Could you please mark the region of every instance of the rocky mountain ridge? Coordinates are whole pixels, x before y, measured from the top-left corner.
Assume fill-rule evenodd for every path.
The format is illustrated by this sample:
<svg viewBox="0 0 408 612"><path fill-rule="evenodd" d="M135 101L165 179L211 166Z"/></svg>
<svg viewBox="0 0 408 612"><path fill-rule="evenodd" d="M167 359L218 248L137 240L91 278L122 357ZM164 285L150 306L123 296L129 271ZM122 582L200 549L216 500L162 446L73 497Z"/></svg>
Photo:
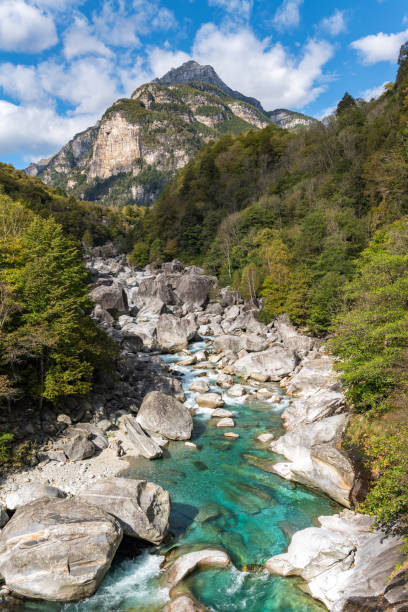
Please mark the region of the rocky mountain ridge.
<svg viewBox="0 0 408 612"><path fill-rule="evenodd" d="M36 176L49 185L61 188L81 199L118 205L135 204L149 205L157 198L177 171L196 155L202 145L227 133L236 135L254 128L261 129L272 122L289 130L310 125L316 120L285 110L266 113L259 101L232 90L220 78L211 66L202 66L192 61L172 70L161 78L138 87L130 98L120 99L109 108L97 124L78 134L54 156L29 165L25 171L31 176Z"/></svg>

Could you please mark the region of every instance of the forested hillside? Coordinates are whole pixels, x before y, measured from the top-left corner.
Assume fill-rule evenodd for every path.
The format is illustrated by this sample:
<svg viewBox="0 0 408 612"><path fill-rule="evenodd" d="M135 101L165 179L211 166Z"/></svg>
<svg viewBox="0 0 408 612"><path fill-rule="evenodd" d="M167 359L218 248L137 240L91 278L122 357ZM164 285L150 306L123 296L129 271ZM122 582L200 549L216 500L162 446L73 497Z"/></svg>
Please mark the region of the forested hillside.
<svg viewBox="0 0 408 612"><path fill-rule="evenodd" d="M121 250L132 244L134 228L138 218L138 211L117 211L78 201L50 188L7 165L0 165L0 402L2 406L0 437L0 463L9 459L8 448L13 436L8 433L7 414L19 407L23 410L43 410L47 402L55 404L67 396L87 393L91 388L95 369L110 365L116 354L112 343L89 317L92 307L89 297L89 278L83 262L81 245L103 244L112 239Z"/></svg>

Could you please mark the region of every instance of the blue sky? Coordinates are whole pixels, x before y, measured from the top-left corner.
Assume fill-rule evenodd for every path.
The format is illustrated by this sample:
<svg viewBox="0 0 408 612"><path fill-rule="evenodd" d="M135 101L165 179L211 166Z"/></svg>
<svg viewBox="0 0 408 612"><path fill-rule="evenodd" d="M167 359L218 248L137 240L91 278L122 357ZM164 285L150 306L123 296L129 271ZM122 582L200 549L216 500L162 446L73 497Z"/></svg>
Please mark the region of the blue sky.
<svg viewBox="0 0 408 612"><path fill-rule="evenodd" d="M54 153L76 133L94 124L108 106L118 98L128 96L138 86L191 58L213 65L222 79L231 87L260 100L266 110L282 107L298 110L320 118L331 111L346 90L353 95L368 98L378 95L383 84L394 79L399 46L408 39L408 0L292 0L0 0L0 160L23 168L30 161Z"/></svg>

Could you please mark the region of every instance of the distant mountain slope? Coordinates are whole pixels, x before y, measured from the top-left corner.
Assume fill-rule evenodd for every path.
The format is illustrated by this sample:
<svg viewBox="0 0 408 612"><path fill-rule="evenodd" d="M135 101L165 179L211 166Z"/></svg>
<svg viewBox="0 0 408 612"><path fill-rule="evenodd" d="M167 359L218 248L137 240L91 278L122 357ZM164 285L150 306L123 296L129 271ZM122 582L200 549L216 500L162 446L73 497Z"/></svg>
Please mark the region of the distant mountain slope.
<svg viewBox="0 0 408 612"><path fill-rule="evenodd" d="M124 205L133 203L149 205L158 197L177 171L196 155L204 144L227 133L234 135L245 133L254 128L263 128L272 122L279 124L280 116L276 119L264 111L259 101L232 90L219 77L211 66L203 66L191 61L171 70L161 78L137 88L131 97L118 100L104 114L98 124L78 134L53 157L28 166L26 173L39 178L47 184L61 188L79 198L92 201L101 201L107 204ZM293 120L286 122L288 129L293 129ZM299 125L298 114L296 114L295 127ZM278 111L289 114L293 111Z"/></svg>
<svg viewBox="0 0 408 612"><path fill-rule="evenodd" d="M318 120L298 112L285 109L277 109L275 110L266 112L266 114L275 124L284 129L291 131L310 127L319 123Z"/></svg>

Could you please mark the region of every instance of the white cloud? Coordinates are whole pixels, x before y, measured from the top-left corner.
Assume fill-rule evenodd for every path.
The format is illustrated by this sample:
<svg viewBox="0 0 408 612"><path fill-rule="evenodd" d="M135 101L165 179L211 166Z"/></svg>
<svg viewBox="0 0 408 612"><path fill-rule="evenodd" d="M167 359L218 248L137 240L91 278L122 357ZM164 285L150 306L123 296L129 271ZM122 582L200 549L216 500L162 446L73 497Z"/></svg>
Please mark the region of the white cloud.
<svg viewBox="0 0 408 612"><path fill-rule="evenodd" d="M198 32L190 54L155 48L150 55L150 63L154 76L161 76L172 67L192 58L200 63L212 65L224 81L232 88L259 99L268 111L279 107L300 108L312 101L325 89L322 79L323 66L331 58L333 51L332 46L327 41L308 40L297 59L289 54L279 42L272 45L270 39L259 40L249 28L226 30L213 24L205 24Z"/></svg>
<svg viewBox="0 0 408 612"><path fill-rule="evenodd" d="M401 45L405 43L408 38L408 29L394 34L385 34L381 32L374 35L370 35L352 42L350 46L359 53L361 60L364 64L373 64L382 61L387 61L393 63L397 61L399 52Z"/></svg>
<svg viewBox="0 0 408 612"><path fill-rule="evenodd" d="M329 32L332 36L336 36L342 32L346 31L346 25L344 11L339 11L341 10L336 9L332 16L329 17L322 20L321 24L322 28Z"/></svg>
<svg viewBox="0 0 408 612"><path fill-rule="evenodd" d="M74 107L76 113L101 113L118 98L122 95L121 87L115 75L115 65L110 61L104 58L87 57L77 60L67 66L53 62L45 62L39 65L38 73L42 86L47 93Z"/></svg>
<svg viewBox="0 0 408 612"><path fill-rule="evenodd" d="M78 16L75 19L74 23L64 34L64 55L68 61L69 60L82 55L91 54L101 55L107 57L111 56L112 52L105 46L103 42L99 40L91 34L91 29L85 18Z"/></svg>
<svg viewBox="0 0 408 612"><path fill-rule="evenodd" d="M328 118L329 117L335 113L337 106L338 105L334 105L326 108L321 111L316 115L315 114L315 118L321 121Z"/></svg>
<svg viewBox="0 0 408 612"><path fill-rule="evenodd" d="M93 13L93 21L96 33L100 39L107 44L123 47L130 47L134 48L141 45L139 35L145 35L154 30L167 30L177 25L174 14L165 7L161 7L158 0L133 0L131 11L124 2L120 1L118 5L111 0L107 0L104 4L101 13Z"/></svg>
<svg viewBox="0 0 408 612"><path fill-rule="evenodd" d="M56 44L58 40L55 25L51 17L45 14L39 9L29 5L21 0L3 0L0 6L0 48L5 51L10 51L32 53L40 52Z"/></svg>
<svg viewBox="0 0 408 612"><path fill-rule="evenodd" d="M53 153L70 139L75 134L87 128L95 122L95 117L91 115L64 117L59 116L53 108L45 108L41 106L30 105L22 106L13 104L4 100L0 100L0 155L9 155L22 154L27 161L33 157L47 156Z"/></svg>
<svg viewBox="0 0 408 612"><path fill-rule="evenodd" d="M386 82L382 84L382 85L368 89L363 92L362 92L361 96L364 100L369 101L373 99L375 99L379 97L383 94L385 90L385 85L387 84Z"/></svg>
<svg viewBox="0 0 408 612"><path fill-rule="evenodd" d="M31 4L36 6L41 9L51 10L56 12L60 11L71 10L76 7L86 2L86 0L29 0Z"/></svg>
<svg viewBox="0 0 408 612"><path fill-rule="evenodd" d="M300 20L300 14L299 9L304 0L284 0L280 7L278 7L273 20L274 25L279 29L287 29L295 27L299 24Z"/></svg>
<svg viewBox="0 0 408 612"><path fill-rule="evenodd" d="M16 100L26 102L39 102L46 101L48 97L41 84L35 67L31 66L15 65L11 63L5 63L0 65L0 85L4 94Z"/></svg>
<svg viewBox="0 0 408 612"><path fill-rule="evenodd" d="M209 6L217 6L225 10L233 15L238 19L240 18L247 19L249 18L252 10L253 4L253 0L208 0Z"/></svg>

